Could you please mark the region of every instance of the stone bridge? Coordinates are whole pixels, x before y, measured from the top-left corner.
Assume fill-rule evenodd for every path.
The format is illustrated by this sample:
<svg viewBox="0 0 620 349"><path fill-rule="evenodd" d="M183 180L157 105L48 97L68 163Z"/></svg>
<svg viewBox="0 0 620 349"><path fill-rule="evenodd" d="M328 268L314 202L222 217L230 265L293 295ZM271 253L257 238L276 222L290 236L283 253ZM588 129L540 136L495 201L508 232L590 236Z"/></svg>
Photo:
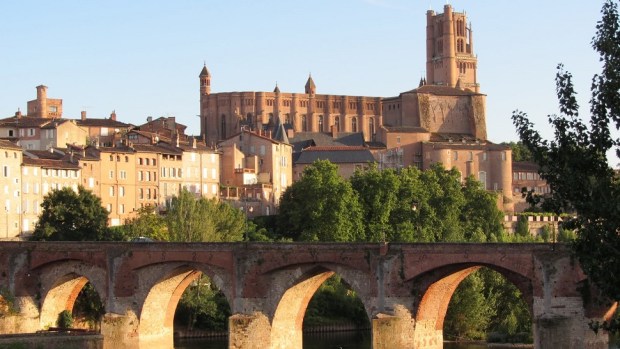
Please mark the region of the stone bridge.
<svg viewBox="0 0 620 349"><path fill-rule="evenodd" d="M595 333L588 329L588 322L609 317L614 308L597 301L581 270L566 246L546 244L375 244L297 243L165 243L42 242L2 242L0 246L0 290L4 306L0 322L0 333L24 333L37 331L54 324L59 312L72 309L78 293L87 282L92 282L107 309L101 324L105 348L126 348L171 349L173 345L173 316L180 297L187 287L202 274L208 275L229 301L233 314L229 320L229 349L302 349L302 319L309 301L319 286L334 273L339 274L361 298L372 325L372 344L374 349L443 348L443 320L452 294L462 280L480 267L488 267L500 273L520 289L532 315L536 348L588 348L607 349L607 333Z"/></svg>

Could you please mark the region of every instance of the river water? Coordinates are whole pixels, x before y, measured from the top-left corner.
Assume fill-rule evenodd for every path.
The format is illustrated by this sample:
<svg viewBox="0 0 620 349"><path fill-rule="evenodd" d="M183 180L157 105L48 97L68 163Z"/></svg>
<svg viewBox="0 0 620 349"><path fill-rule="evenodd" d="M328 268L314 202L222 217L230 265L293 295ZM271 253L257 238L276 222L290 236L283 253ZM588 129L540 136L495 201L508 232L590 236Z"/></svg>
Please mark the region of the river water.
<svg viewBox="0 0 620 349"><path fill-rule="evenodd" d="M371 349L370 336L370 332L333 332L335 333L315 334L304 334L304 342L303 349ZM226 338L220 339L192 339L179 341L175 341L175 349L228 349L228 343ZM488 348L486 344L463 343L444 343L444 349L484 349ZM610 349L620 348L617 344L610 344Z"/></svg>

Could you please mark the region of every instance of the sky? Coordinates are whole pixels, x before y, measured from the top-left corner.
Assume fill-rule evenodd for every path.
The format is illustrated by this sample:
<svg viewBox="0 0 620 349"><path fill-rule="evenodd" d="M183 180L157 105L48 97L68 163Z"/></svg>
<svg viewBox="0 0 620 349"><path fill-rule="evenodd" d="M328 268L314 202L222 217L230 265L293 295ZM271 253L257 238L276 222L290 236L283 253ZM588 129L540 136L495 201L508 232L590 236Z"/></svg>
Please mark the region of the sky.
<svg viewBox="0 0 620 349"><path fill-rule="evenodd" d="M172 116L188 127L187 134L199 134L199 74L205 62L212 76L212 92L251 91L272 91L277 83L281 91L302 93L310 72L320 94L390 97L417 87L421 77L425 75L425 49L426 11L443 12L445 0L326 0L301 1L281 0L179 0L175 1L145 0L75 0L35 1L0 1L0 117L13 116L17 109L26 110L26 102L36 98L36 85L48 85L48 98L62 98L64 118L79 118L83 109L89 117L104 118L115 110L119 121L135 124L145 123L147 117ZM558 113L554 79L559 62L572 73L583 116L587 116L591 77L601 69L591 45L603 0L460 0L449 1L455 11L466 12L473 29L474 49L478 57L478 80L487 98L487 119L488 139L494 142L519 140L510 117L516 109L526 112L544 136L552 137L546 116Z"/></svg>

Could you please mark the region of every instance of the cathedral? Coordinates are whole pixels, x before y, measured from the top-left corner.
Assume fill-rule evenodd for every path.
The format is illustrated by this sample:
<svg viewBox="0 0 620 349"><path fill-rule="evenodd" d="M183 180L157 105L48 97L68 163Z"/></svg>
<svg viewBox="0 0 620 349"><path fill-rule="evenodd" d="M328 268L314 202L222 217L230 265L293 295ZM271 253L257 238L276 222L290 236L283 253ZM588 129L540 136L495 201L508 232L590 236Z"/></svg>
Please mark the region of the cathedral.
<svg viewBox="0 0 620 349"><path fill-rule="evenodd" d="M426 169L438 161L448 168L454 167L461 172L463 178L473 175L488 190L498 193L498 205L506 212L513 211L511 149L507 146L495 144L487 140L486 123L486 95L481 93L477 77L477 59L474 49L473 32L464 13L454 12L450 5L445 5L443 13L427 12L426 41L426 76L420 80L417 88L389 97L348 96L317 94L317 86L310 75L306 81L304 93L281 92L277 85L272 92L211 92L211 74L205 65L200 74L200 117L201 133L208 145L214 145L239 133L242 129L253 130L262 134L281 134L277 129L283 127L287 134L286 140L292 144L298 154L312 149L324 151L324 158L329 159L329 152L339 146L364 146L370 151L381 168L411 166ZM337 143L344 135L357 135L360 144ZM329 135L334 140L328 145L320 142ZM304 139L303 146L296 147L296 140Z"/></svg>

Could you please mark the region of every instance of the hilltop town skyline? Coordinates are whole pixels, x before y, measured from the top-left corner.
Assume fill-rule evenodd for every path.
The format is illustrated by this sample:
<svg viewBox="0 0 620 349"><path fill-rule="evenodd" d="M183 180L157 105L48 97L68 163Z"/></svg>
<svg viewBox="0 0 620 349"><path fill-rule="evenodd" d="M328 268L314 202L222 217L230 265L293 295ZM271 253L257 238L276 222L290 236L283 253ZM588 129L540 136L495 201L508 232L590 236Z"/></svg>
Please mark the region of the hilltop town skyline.
<svg viewBox="0 0 620 349"><path fill-rule="evenodd" d="M247 4L235 2L220 4L187 3L183 6L154 3L111 4L105 7L67 2L29 6L28 2L0 5L2 12L12 14L0 26L10 37L2 43L5 52L15 53L3 58L0 112L3 117L11 116L19 108L23 111L36 92L33 86L48 85L51 95L64 100L65 118L78 118L84 109L90 117L107 117L114 109L125 122L140 124L149 116L175 116L178 122L188 125L188 134L199 134L197 73L205 61L213 76L213 91L272 91L276 83L285 91L302 92L308 73L312 73L319 93L391 97L416 87L425 70L424 38L426 33L424 14L430 7L440 12L445 1L432 1L413 4L403 1L375 1L328 4L293 5L276 1L266 4ZM467 12L475 33L481 91L488 95L488 137L497 143L517 139L510 120L512 109L527 111L542 129L546 129L546 115L557 112L554 94L555 65L562 61L574 75L581 105L587 109L590 80L599 62L590 47L601 5L597 2L563 2L561 6L528 2L504 4L451 1L455 10ZM23 18L39 26L28 26Z"/></svg>

